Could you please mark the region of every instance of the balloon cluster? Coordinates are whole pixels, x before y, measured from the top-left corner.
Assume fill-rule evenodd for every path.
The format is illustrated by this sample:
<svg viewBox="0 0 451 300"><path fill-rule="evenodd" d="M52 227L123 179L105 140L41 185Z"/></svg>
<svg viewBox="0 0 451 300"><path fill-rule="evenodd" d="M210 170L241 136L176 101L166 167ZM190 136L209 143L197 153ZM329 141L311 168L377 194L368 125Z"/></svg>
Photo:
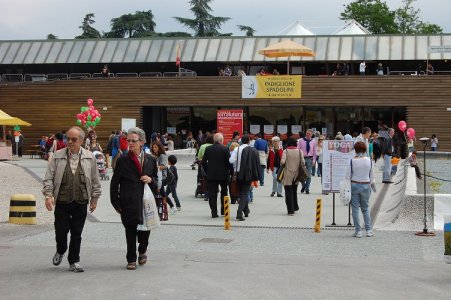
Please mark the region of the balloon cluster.
<svg viewBox="0 0 451 300"><path fill-rule="evenodd" d="M412 128L407 128L407 123L404 121L399 121L398 126L399 129L406 134L408 135L406 136L412 139L415 137L415 130Z"/></svg>
<svg viewBox="0 0 451 300"><path fill-rule="evenodd" d="M86 127L87 129L91 128L95 128L101 120L101 115L98 111L94 106L93 103L94 103L93 99L87 99L87 102L88 106L82 106L79 113L76 115L77 121L77 125L82 125Z"/></svg>

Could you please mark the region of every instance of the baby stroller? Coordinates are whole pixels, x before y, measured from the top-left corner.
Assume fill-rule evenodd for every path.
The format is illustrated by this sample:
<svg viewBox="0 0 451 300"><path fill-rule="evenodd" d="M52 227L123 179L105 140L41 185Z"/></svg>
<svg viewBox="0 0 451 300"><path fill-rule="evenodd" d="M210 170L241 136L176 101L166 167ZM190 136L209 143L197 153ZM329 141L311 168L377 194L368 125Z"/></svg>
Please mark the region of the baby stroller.
<svg viewBox="0 0 451 300"><path fill-rule="evenodd" d="M101 180L109 180L109 175L107 175L107 170L105 160L105 158L102 152L98 151L94 151L93 154L96 158L97 164L97 168Z"/></svg>
<svg viewBox="0 0 451 300"><path fill-rule="evenodd" d="M196 186L195 195L196 199L197 198L199 194L200 196L205 198L207 190L207 183L205 170L202 168L201 161L197 161L194 163L198 165L198 170Z"/></svg>

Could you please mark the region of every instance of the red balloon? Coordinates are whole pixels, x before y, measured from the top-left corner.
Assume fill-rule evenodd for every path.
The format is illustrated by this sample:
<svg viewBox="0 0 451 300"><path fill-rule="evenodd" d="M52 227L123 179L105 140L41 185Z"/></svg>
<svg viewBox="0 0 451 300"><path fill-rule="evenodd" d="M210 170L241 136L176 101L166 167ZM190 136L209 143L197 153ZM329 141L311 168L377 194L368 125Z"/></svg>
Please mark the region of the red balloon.
<svg viewBox="0 0 451 300"><path fill-rule="evenodd" d="M404 121L399 121L398 126L399 129L404 132L405 131L407 127L407 123Z"/></svg>
<svg viewBox="0 0 451 300"><path fill-rule="evenodd" d="M88 100L87 98L87 102L88 106L92 106L94 102L93 99L89 98Z"/></svg>
<svg viewBox="0 0 451 300"><path fill-rule="evenodd" d="M408 128L407 131L407 135L409 138L413 138L415 135L415 130L412 128Z"/></svg>

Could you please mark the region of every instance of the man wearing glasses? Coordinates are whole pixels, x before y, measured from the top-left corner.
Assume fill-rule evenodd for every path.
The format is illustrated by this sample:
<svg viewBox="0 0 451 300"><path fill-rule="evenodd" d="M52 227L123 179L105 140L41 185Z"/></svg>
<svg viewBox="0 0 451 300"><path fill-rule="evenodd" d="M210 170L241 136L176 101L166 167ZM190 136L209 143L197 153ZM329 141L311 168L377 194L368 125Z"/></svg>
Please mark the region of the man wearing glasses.
<svg viewBox="0 0 451 300"><path fill-rule="evenodd" d="M45 197L45 204L47 209L51 211L55 208L54 212L55 220L56 252L53 258L53 264L56 266L60 264L67 249L67 233L71 233L69 248L68 259L70 266L69 270L75 272L83 272L84 270L80 263L80 254L81 237L87 214L87 206L89 202L89 209L91 213L96 209L97 201L101 194L101 186L99 180L99 176L96 165L96 160L91 152L81 147L85 136L84 131L79 127L72 127L67 132L68 147L57 151L49 162L46 174L43 183L43 193Z"/></svg>

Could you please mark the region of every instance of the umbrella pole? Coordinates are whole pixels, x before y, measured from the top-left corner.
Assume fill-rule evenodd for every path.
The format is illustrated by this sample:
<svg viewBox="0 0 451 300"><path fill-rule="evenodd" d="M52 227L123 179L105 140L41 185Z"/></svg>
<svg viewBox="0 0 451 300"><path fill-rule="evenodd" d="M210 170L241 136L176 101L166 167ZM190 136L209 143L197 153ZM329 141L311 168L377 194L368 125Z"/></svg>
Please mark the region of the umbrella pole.
<svg viewBox="0 0 451 300"><path fill-rule="evenodd" d="M289 66L290 64L290 56L288 56L287 65L287 75L290 75L290 70L289 72L290 68Z"/></svg>
<svg viewBox="0 0 451 300"><path fill-rule="evenodd" d="M6 126L4 124L3 127L3 136L2 136L5 143L6 143L6 129L5 131Z"/></svg>

